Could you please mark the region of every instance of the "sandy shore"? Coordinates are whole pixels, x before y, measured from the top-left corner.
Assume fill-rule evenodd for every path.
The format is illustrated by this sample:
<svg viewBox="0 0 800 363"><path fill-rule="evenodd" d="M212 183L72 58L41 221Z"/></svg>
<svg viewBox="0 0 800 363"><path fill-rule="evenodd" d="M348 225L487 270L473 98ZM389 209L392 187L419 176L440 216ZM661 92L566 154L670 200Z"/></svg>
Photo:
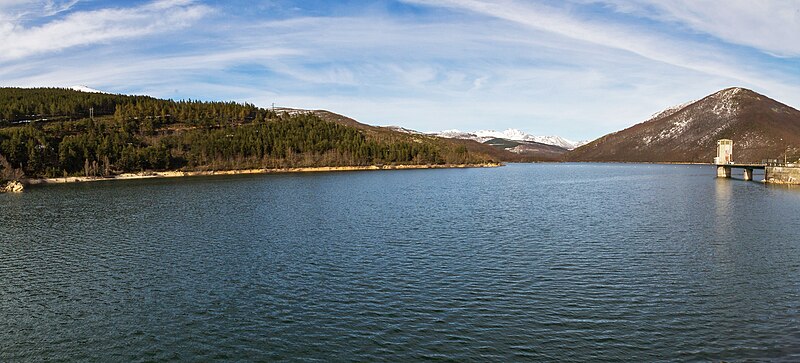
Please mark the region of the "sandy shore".
<svg viewBox="0 0 800 363"><path fill-rule="evenodd" d="M22 182L29 185L52 184L120 180L144 179L153 178L165 178L199 176L254 174L281 173L325 172L348 171L389 170L414 169L470 168L491 167L497 167L503 165L500 163L488 163L484 164L456 164L434 165L415 165L351 166L323 167L285 168L272 168L232 170L198 171L169 171L126 173L108 177L71 177L49 178L36 178L26 179Z"/></svg>

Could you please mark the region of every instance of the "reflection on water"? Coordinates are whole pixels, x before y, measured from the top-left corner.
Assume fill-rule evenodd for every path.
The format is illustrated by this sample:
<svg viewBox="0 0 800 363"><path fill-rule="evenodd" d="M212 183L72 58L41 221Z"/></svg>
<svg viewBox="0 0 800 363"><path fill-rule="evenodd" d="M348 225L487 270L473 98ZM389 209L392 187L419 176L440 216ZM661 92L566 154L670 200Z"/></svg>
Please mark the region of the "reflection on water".
<svg viewBox="0 0 800 363"><path fill-rule="evenodd" d="M716 178L714 181L715 193L713 202L715 207L714 220L715 234L720 240L731 239L732 223L736 220L732 217L736 214L734 203L733 205L732 200L733 186L736 181L723 178Z"/></svg>
<svg viewBox="0 0 800 363"><path fill-rule="evenodd" d="M712 166L602 164L523 164L494 169L432 170L193 178L36 187L21 195L0 196L0 361L131 361L208 360L265 361L289 359L320 360L426 360L643 361L800 360L800 235L796 218L800 210L799 191L716 177Z"/></svg>

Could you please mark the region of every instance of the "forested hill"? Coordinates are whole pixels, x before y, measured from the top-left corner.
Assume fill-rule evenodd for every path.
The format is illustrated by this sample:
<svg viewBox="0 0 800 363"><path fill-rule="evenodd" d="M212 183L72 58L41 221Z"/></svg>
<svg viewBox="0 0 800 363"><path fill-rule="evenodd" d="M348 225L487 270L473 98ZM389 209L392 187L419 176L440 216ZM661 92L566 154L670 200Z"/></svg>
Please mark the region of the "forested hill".
<svg viewBox="0 0 800 363"><path fill-rule="evenodd" d="M277 113L253 105L230 102L174 101L149 97L91 93L55 88L22 89L18 88L0 88L0 153L13 167L21 169L27 177L57 177L71 175L105 176L125 172L175 170L228 170L232 169L397 164L454 164L496 162L497 158L454 142L426 135L410 135L379 128L365 130L324 120L313 114L297 114Z"/></svg>

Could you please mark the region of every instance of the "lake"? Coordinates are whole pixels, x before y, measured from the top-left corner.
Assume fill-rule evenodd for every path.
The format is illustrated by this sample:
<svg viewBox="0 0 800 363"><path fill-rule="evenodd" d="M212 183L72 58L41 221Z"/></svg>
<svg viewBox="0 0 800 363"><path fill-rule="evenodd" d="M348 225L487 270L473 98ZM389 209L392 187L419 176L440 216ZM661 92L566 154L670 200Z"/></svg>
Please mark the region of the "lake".
<svg viewBox="0 0 800 363"><path fill-rule="evenodd" d="M712 166L621 164L513 164L501 168L421 170L203 177L105 182L34 187L19 195L0 195L0 361L111 361L304 360L335 361L480 360L591 361L762 360L799 361L800 351L800 189L716 177Z"/></svg>

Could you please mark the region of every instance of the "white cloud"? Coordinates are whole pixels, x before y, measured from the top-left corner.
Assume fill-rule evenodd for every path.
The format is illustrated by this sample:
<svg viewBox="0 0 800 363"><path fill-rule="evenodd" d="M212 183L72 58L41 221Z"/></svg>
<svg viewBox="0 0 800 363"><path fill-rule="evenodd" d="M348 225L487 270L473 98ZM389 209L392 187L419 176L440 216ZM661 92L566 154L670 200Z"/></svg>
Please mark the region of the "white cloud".
<svg viewBox="0 0 800 363"><path fill-rule="evenodd" d="M69 11L81 0L4 0L0 2L0 28L6 28L11 27L33 20L55 16L63 12Z"/></svg>
<svg viewBox="0 0 800 363"><path fill-rule="evenodd" d="M730 43L749 46L774 55L790 57L800 56L800 3L796 0L772 0L768 1L730 0L723 2L712 0L673 0L669 1L649 0L590 0L611 5L621 12L630 13L651 18L683 24L699 32L709 34Z"/></svg>
<svg viewBox="0 0 800 363"><path fill-rule="evenodd" d="M79 2L79 0L63 1L57 1L49 0L44 2L45 16L51 16L70 10L73 6Z"/></svg>
<svg viewBox="0 0 800 363"><path fill-rule="evenodd" d="M509 0L488 1L484 0L406 0L412 3L446 7L468 11L505 20L563 37L632 53L653 61L661 62L718 77L723 77L756 88L788 90L796 87L772 80L760 73L751 71L737 64L735 55L719 46L685 39L680 39L648 29L619 23L610 22L606 19L581 18L564 9L528 2ZM633 4L624 0L613 3L629 5L621 8L631 12ZM639 7L636 11L644 11L645 7ZM800 41L792 45L800 48ZM792 37L800 37L800 32Z"/></svg>
<svg viewBox="0 0 800 363"><path fill-rule="evenodd" d="M175 30L188 25L209 13L209 8L202 5L195 5L189 1L175 0L159 1L133 8L106 9L71 13L60 19L50 21L41 25L28 27L5 18L0 20L0 61L14 60L43 53L59 51L73 47L93 44ZM75 2L58 5L51 2L43 8L51 14L67 10Z"/></svg>

